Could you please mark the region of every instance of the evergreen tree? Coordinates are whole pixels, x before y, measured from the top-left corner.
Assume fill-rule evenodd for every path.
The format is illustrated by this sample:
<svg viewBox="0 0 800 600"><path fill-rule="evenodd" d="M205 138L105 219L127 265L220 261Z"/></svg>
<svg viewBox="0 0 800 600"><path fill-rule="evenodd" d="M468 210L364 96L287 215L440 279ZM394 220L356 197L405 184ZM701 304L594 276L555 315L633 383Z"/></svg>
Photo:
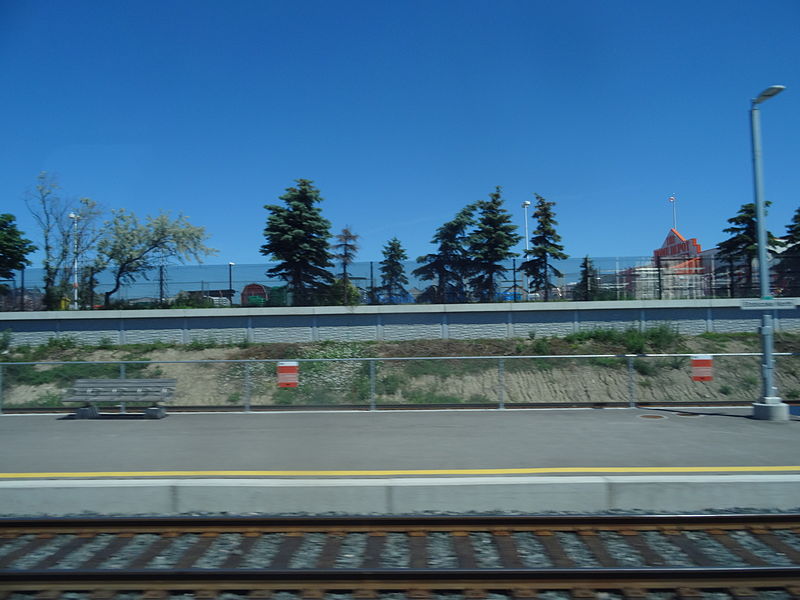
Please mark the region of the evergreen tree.
<svg viewBox="0 0 800 600"><path fill-rule="evenodd" d="M407 296L407 291L403 286L408 285L408 280L405 274L403 262L408 258L406 253L398 239L394 236L383 249L384 260L380 262L381 281L382 283L381 290L386 296L388 300L388 304L396 304L396 299Z"/></svg>
<svg viewBox="0 0 800 600"><path fill-rule="evenodd" d="M758 253L758 246L756 208L754 203L743 204L737 215L727 220L732 226L722 230L732 236L719 244L718 256L729 263L732 280L732 295L736 295L734 284L734 268L738 266L743 267L744 286L746 295L752 295L755 291L753 284L753 266ZM771 232L767 232L767 242L769 251L775 254L772 249L782 245L781 241L774 237ZM764 205L766 214L766 208L772 204L767 200Z"/></svg>
<svg viewBox="0 0 800 600"><path fill-rule="evenodd" d="M286 281L293 296L293 305L308 305L324 300L328 289L335 281L328 268L333 266L332 255L329 251L330 222L322 217L320 208L315 205L323 200L310 180L297 179L297 187L291 187L279 199L284 201L285 205L265 205L265 209L270 213L264 233L266 242L260 249L261 254L275 259L280 263L267 271L268 275L280 277Z"/></svg>
<svg viewBox="0 0 800 600"><path fill-rule="evenodd" d="M348 267L353 261L359 249L357 242L360 236L353 233L347 225L341 232L335 236L336 242L332 247L335 251L334 258L341 264L342 270L341 276L344 281L349 281Z"/></svg>
<svg viewBox="0 0 800 600"><path fill-rule="evenodd" d="M353 233L347 225L341 232L335 236L337 242L332 246L336 252L333 257L340 262L342 269L341 275L343 295L342 297L345 305L350 305L347 295L347 290L349 289L350 277L348 270L349 265L354 261L355 256L359 249L357 243L359 236Z"/></svg>
<svg viewBox="0 0 800 600"><path fill-rule="evenodd" d="M557 223L553 210L554 202L548 201L536 193L536 203L532 218L538 222L531 238L531 248L525 252L529 259L521 264L520 268L529 278L529 284L532 291L542 291L544 300L548 302L551 288L550 279L551 274L557 277L563 276L561 272L552 265L552 261L568 259L568 255L563 252L563 247L558 243L562 240L555 230Z"/></svg>
<svg viewBox="0 0 800 600"><path fill-rule="evenodd" d="M24 238L22 232L17 228L14 215L8 214L0 214L0 278L9 279L13 277L13 272L20 269L32 263L25 257L37 249L30 240Z"/></svg>
<svg viewBox="0 0 800 600"><path fill-rule="evenodd" d="M787 232L784 238L786 246L786 250L780 255L780 261L776 269L778 285L781 289L781 294L785 296L796 296L800 295L800 208L798 208L793 215L792 221L787 227Z"/></svg>
<svg viewBox="0 0 800 600"><path fill-rule="evenodd" d="M470 282L475 298L480 302L491 302L495 301L500 279L508 270L500 262L517 255L510 249L520 241L521 236L515 233L517 226L512 224L512 218L503 207L503 201L501 197L501 189L498 185L495 191L489 195L489 200L481 201L475 205L477 211L476 228L469 237L468 253L472 260L471 268L473 273Z"/></svg>
<svg viewBox="0 0 800 600"><path fill-rule="evenodd" d="M418 298L424 302L444 303L449 302L463 302L467 301L466 288L466 280L471 273L471 262L466 246L468 238L467 230L474 224L473 216L474 206L470 205L458 212L455 218L438 228L431 242L438 246L436 253L429 254L418 258L417 263L423 264L411 273L424 281L436 281Z"/></svg>
<svg viewBox="0 0 800 600"><path fill-rule="evenodd" d="M580 277L580 281L576 284L574 292L574 299L580 301L589 301L599 299L600 289L598 272L594 265L593 261L586 255L581 264Z"/></svg>

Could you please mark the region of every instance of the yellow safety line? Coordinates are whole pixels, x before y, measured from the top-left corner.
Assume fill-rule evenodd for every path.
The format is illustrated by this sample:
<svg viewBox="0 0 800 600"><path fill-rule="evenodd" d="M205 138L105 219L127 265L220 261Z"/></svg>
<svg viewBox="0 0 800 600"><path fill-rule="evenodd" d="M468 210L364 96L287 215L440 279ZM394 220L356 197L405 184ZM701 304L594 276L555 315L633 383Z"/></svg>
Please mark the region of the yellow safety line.
<svg viewBox="0 0 800 600"><path fill-rule="evenodd" d="M359 476L468 475L513 475L595 473L728 473L778 472L800 471L800 466L707 466L663 467L557 467L478 469L341 470L224 470L202 471L105 471L0 473L0 479L82 478L179 477L324 477Z"/></svg>

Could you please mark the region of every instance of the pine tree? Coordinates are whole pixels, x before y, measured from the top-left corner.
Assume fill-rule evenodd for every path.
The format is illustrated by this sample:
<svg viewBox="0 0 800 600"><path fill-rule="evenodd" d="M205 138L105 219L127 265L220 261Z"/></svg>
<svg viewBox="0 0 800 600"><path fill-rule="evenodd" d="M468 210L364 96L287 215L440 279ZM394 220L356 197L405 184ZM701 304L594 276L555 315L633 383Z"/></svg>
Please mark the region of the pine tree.
<svg viewBox="0 0 800 600"><path fill-rule="evenodd" d="M383 249L384 260L380 262L381 281L382 283L381 290L386 296L388 300L387 304L397 304L396 299L407 296L407 291L403 286L408 285L408 280L406 276L403 263L408 257L399 240L394 236Z"/></svg>
<svg viewBox="0 0 800 600"><path fill-rule="evenodd" d="M581 264L580 277L580 281L576 284L574 292L574 299L580 301L589 301L598 299L600 289L598 272L594 265L593 261L586 255Z"/></svg>
<svg viewBox="0 0 800 600"><path fill-rule="evenodd" d="M342 271L341 276L344 281L349 281L348 267L353 261L359 249L357 242L360 236L353 233L347 225L341 232L335 236L336 242L332 247L336 252L333 257L341 263Z"/></svg>
<svg viewBox="0 0 800 600"><path fill-rule="evenodd" d="M753 285L753 265L758 253L758 246L756 208L754 203L743 204L737 215L727 220L732 226L722 230L732 236L719 244L718 256L729 263L732 278L735 266L744 266L744 286L746 295L752 295L755 291ZM783 243L773 236L771 232L767 232L767 238L768 250L779 246ZM772 204L767 200L764 205L766 214L766 208ZM736 296L734 287L732 280L732 293Z"/></svg>
<svg viewBox="0 0 800 600"><path fill-rule="evenodd" d="M350 285L350 276L348 272L348 267L354 260L355 256L359 249L357 243L359 236L351 232L349 225L341 230L341 232L335 236L337 242L332 246L336 253L333 257L341 263L342 271L341 275L343 294L344 292L343 300L345 305L352 304L347 296Z"/></svg>
<svg viewBox="0 0 800 600"><path fill-rule="evenodd" d="M30 240L23 237L23 233L17 228L14 215L8 214L0 214L0 278L9 279L13 277L13 272L23 268L32 263L25 257L37 249ZM0 291L5 287L0 285Z"/></svg>
<svg viewBox="0 0 800 600"><path fill-rule="evenodd" d="M426 281L436 281L418 298L424 302L444 303L449 302L463 302L467 301L466 288L466 280L471 273L471 261L467 250L468 230L473 224L474 205L470 205L458 212L455 218L438 228L431 242L438 246L437 252L420 257L416 261L423 265L412 272L414 276Z"/></svg>
<svg viewBox="0 0 800 600"><path fill-rule="evenodd" d="M780 261L776 269L778 285L781 289L781 295L790 296L796 296L800 295L800 207L794 213L792 221L787 227L787 232L784 240L787 248L780 256Z"/></svg>
<svg viewBox="0 0 800 600"><path fill-rule="evenodd" d="M551 288L550 279L551 274L557 277L563 276L561 272L552 265L552 261L568 259L568 255L563 252L563 247L558 243L562 240L555 230L557 223L553 210L554 202L548 201L536 193L536 203L532 218L538 222L531 238L531 248L525 252L529 259L521 264L520 268L529 278L529 284L532 291L542 291L544 300L548 302Z"/></svg>
<svg viewBox="0 0 800 600"><path fill-rule="evenodd" d="M476 228L469 237L468 251L472 261L471 268L473 272L470 282L474 296L480 302L491 302L495 300L501 277L509 270L500 263L516 255L510 249L520 241L521 236L515 233L517 226L512 224L512 218L503 207L503 201L501 197L501 189L498 185L495 191L489 195L489 199L476 203L477 216Z"/></svg>
<svg viewBox="0 0 800 600"><path fill-rule="evenodd" d="M270 213L264 233L266 242L260 249L261 254L275 259L280 263L267 271L268 275L277 276L285 280L293 296L293 305L309 305L323 300L334 279L328 268L333 266L332 255L329 251L330 222L322 217L320 208L315 205L323 200L310 180L297 179L297 187L288 188L287 193L280 197L287 206L269 205L263 207Z"/></svg>

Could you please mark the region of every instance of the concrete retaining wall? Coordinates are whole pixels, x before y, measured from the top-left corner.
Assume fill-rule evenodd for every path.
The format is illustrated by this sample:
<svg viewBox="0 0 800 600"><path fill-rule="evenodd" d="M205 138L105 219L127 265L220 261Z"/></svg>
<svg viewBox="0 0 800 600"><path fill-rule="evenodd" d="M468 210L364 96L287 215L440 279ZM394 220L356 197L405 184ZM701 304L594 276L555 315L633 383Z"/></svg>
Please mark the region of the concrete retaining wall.
<svg viewBox="0 0 800 600"><path fill-rule="evenodd" d="M114 344L157 342L188 343L194 340L228 343L246 341L259 343L276 342L305 342L325 340L350 341L433 339L516 338L530 336L563 336L570 333L598 328L647 328L666 323L676 326L681 333L695 335L706 332L755 332L760 325L761 311L740 310L741 300L665 300L659 301L520 303L445 305L218 309L0 313L0 331L11 330L13 345L39 345L55 337L72 336L82 343L95 344L105 341ZM800 332L800 311L796 309L773 311L777 331Z"/></svg>

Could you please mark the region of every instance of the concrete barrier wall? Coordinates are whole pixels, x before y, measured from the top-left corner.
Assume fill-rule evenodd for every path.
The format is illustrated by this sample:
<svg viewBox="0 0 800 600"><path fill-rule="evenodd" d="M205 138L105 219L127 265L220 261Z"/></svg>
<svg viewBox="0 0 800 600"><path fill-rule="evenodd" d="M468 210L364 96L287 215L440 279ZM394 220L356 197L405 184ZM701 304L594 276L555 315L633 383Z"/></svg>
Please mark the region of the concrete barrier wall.
<svg viewBox="0 0 800 600"><path fill-rule="evenodd" d="M644 329L666 323L675 326L681 333L695 335L707 332L757 332L762 312L739 309L741 300L668 300L664 301L580 302L385 306L215 309L0 313L0 331L11 330L12 345L41 344L52 338L71 336L83 343L96 344L103 341L115 344L161 342L182 343L211 340L223 343L247 341L259 343L279 342L403 340L416 339L458 339L562 336L575 332L600 328L626 329L630 327ZM800 310L773 311L777 331L800 332Z"/></svg>

